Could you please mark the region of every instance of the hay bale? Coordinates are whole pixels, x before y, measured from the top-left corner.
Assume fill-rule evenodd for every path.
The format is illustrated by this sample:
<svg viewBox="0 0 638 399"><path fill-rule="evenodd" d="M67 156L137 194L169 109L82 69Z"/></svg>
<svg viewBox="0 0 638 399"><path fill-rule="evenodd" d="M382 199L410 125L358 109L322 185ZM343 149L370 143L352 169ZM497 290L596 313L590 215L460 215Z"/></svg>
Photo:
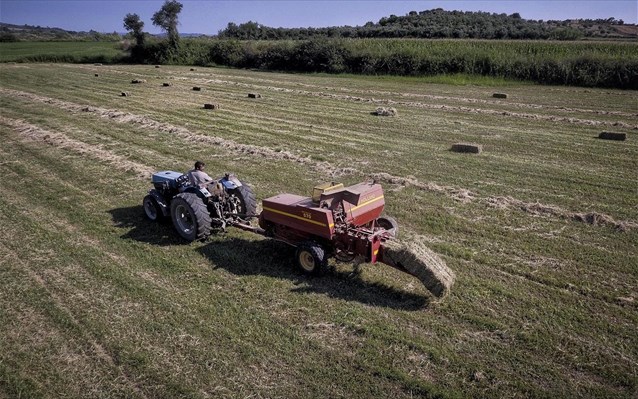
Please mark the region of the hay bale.
<svg viewBox="0 0 638 399"><path fill-rule="evenodd" d="M199 87L196 86L191 89L194 91L201 91L202 89L203 88Z"/></svg>
<svg viewBox="0 0 638 399"><path fill-rule="evenodd" d="M493 93L493 97L496 98L502 98L504 99L508 97L508 95L504 93Z"/></svg>
<svg viewBox="0 0 638 399"><path fill-rule="evenodd" d="M372 113L373 115L382 116L389 116L393 117L398 115L396 108L389 107L391 108L379 107L374 111Z"/></svg>
<svg viewBox="0 0 638 399"><path fill-rule="evenodd" d="M162 87L167 87L172 86L172 83L166 82L165 81L162 85L164 86Z"/></svg>
<svg viewBox="0 0 638 399"><path fill-rule="evenodd" d="M134 79L130 82L133 84L137 84L146 83L146 80L144 79Z"/></svg>
<svg viewBox="0 0 638 399"><path fill-rule="evenodd" d="M622 141L626 140L626 133L612 132L601 132L598 137L601 139L609 140Z"/></svg>
<svg viewBox="0 0 638 399"><path fill-rule="evenodd" d="M205 104L204 105L204 109L213 109L213 110L221 108L220 107L220 105L216 103L207 103Z"/></svg>
<svg viewBox="0 0 638 399"><path fill-rule="evenodd" d="M130 93L126 92L121 92L121 96L124 97L130 96Z"/></svg>
<svg viewBox="0 0 638 399"><path fill-rule="evenodd" d="M477 144L465 143L456 143L451 146L451 151L455 152L466 153L471 153L480 154L482 151L482 146Z"/></svg>
<svg viewBox="0 0 638 399"><path fill-rule="evenodd" d="M447 267L445 263L438 255L422 244L414 242L408 244L402 243L396 240L391 240L384 243L382 252L383 262L395 265L406 270L411 274L418 278L429 291L438 298L442 298L447 296L455 280L455 275L453 271Z"/></svg>
<svg viewBox="0 0 638 399"><path fill-rule="evenodd" d="M248 93L248 98L261 98L261 95L258 93Z"/></svg>
<svg viewBox="0 0 638 399"><path fill-rule="evenodd" d="M160 65L155 65L155 68L160 68Z"/></svg>
<svg viewBox="0 0 638 399"><path fill-rule="evenodd" d="M94 63L94 66L102 66L102 63Z"/></svg>

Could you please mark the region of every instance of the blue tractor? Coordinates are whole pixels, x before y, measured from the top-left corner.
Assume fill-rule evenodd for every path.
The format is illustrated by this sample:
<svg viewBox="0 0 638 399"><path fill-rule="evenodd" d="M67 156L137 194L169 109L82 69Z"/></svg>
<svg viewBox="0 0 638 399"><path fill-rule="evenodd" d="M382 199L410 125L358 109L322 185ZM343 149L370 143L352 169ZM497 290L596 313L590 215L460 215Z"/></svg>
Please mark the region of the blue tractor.
<svg viewBox="0 0 638 399"><path fill-rule="evenodd" d="M215 228L224 230L227 225L248 224L250 219L256 216L256 199L251 187L241 182L238 178L231 174L227 174L223 177L215 180L203 188L191 184L187 175L173 171L161 171L152 175L151 181L154 188L144 197L143 206L147 218L153 221L161 221L171 219L174 226L181 237L188 241L203 240L207 238Z"/></svg>

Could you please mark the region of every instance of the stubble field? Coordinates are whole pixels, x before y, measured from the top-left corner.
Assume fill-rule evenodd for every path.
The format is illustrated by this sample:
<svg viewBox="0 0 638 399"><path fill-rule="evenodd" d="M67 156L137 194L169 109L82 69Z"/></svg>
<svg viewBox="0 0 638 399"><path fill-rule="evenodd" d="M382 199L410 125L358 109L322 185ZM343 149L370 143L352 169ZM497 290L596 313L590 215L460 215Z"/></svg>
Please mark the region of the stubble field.
<svg viewBox="0 0 638 399"><path fill-rule="evenodd" d="M212 68L46 64L0 64L0 397L268 397L399 397L634 397L638 392L638 179L638 92L509 84L500 87L429 84L416 79L282 74ZM167 225L156 225L144 219L141 203L154 170L189 170L196 159L204 160L211 175L231 171L252 184L259 199L285 192L308 195L314 184L329 180L353 183L372 177L384 184L387 213L397 218L402 229L441 255L458 276L449 298L434 303L416 279L383 266L365 265L358 275L350 265L336 264L325 278L308 278L293 268L293 249L235 229L200 243L187 244ZM482 154L459 154L448 150L456 141L482 144ZM627 132L626 142L598 140L601 131ZM370 114L379 106L397 108L398 117L379 117ZM203 103L219 102L220 110L203 110ZM508 99L491 98L495 91L508 93ZM259 92L263 98L249 99L248 92Z"/></svg>

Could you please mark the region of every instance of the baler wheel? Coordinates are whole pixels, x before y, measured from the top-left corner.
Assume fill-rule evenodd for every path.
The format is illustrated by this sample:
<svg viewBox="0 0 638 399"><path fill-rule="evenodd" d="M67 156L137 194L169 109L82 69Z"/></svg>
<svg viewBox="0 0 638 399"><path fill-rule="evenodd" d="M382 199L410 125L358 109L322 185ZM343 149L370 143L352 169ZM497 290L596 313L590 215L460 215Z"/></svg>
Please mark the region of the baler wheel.
<svg viewBox="0 0 638 399"><path fill-rule="evenodd" d="M299 268L306 274L321 275L326 273L328 266L327 256L324 249L317 243L310 241L302 242L297 248L296 255L296 262Z"/></svg>
<svg viewBox="0 0 638 399"><path fill-rule="evenodd" d="M211 225L211 218L206 206L200 198L195 193L180 193L171 201L171 217L175 228L182 238L189 241L202 240L206 238L210 235Z"/></svg>
<svg viewBox="0 0 638 399"><path fill-rule="evenodd" d="M156 199L150 195L146 195L143 200L143 207L147 218L152 221L159 222L163 220L164 216Z"/></svg>
<svg viewBox="0 0 638 399"><path fill-rule="evenodd" d="M397 221L393 218L389 216L380 216L376 221L376 225L388 231L392 237L397 238L399 231L399 227Z"/></svg>

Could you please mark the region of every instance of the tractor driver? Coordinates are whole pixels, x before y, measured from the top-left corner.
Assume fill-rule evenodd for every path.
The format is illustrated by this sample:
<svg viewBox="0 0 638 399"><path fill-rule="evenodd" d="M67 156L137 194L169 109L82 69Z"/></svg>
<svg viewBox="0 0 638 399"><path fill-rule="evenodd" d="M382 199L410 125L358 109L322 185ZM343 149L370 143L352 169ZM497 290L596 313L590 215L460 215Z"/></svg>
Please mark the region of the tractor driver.
<svg viewBox="0 0 638 399"><path fill-rule="evenodd" d="M191 184L198 187L203 188L210 183L214 180L206 173L203 170L205 166L205 163L200 161L196 161L194 165L194 169L188 172L187 175Z"/></svg>

